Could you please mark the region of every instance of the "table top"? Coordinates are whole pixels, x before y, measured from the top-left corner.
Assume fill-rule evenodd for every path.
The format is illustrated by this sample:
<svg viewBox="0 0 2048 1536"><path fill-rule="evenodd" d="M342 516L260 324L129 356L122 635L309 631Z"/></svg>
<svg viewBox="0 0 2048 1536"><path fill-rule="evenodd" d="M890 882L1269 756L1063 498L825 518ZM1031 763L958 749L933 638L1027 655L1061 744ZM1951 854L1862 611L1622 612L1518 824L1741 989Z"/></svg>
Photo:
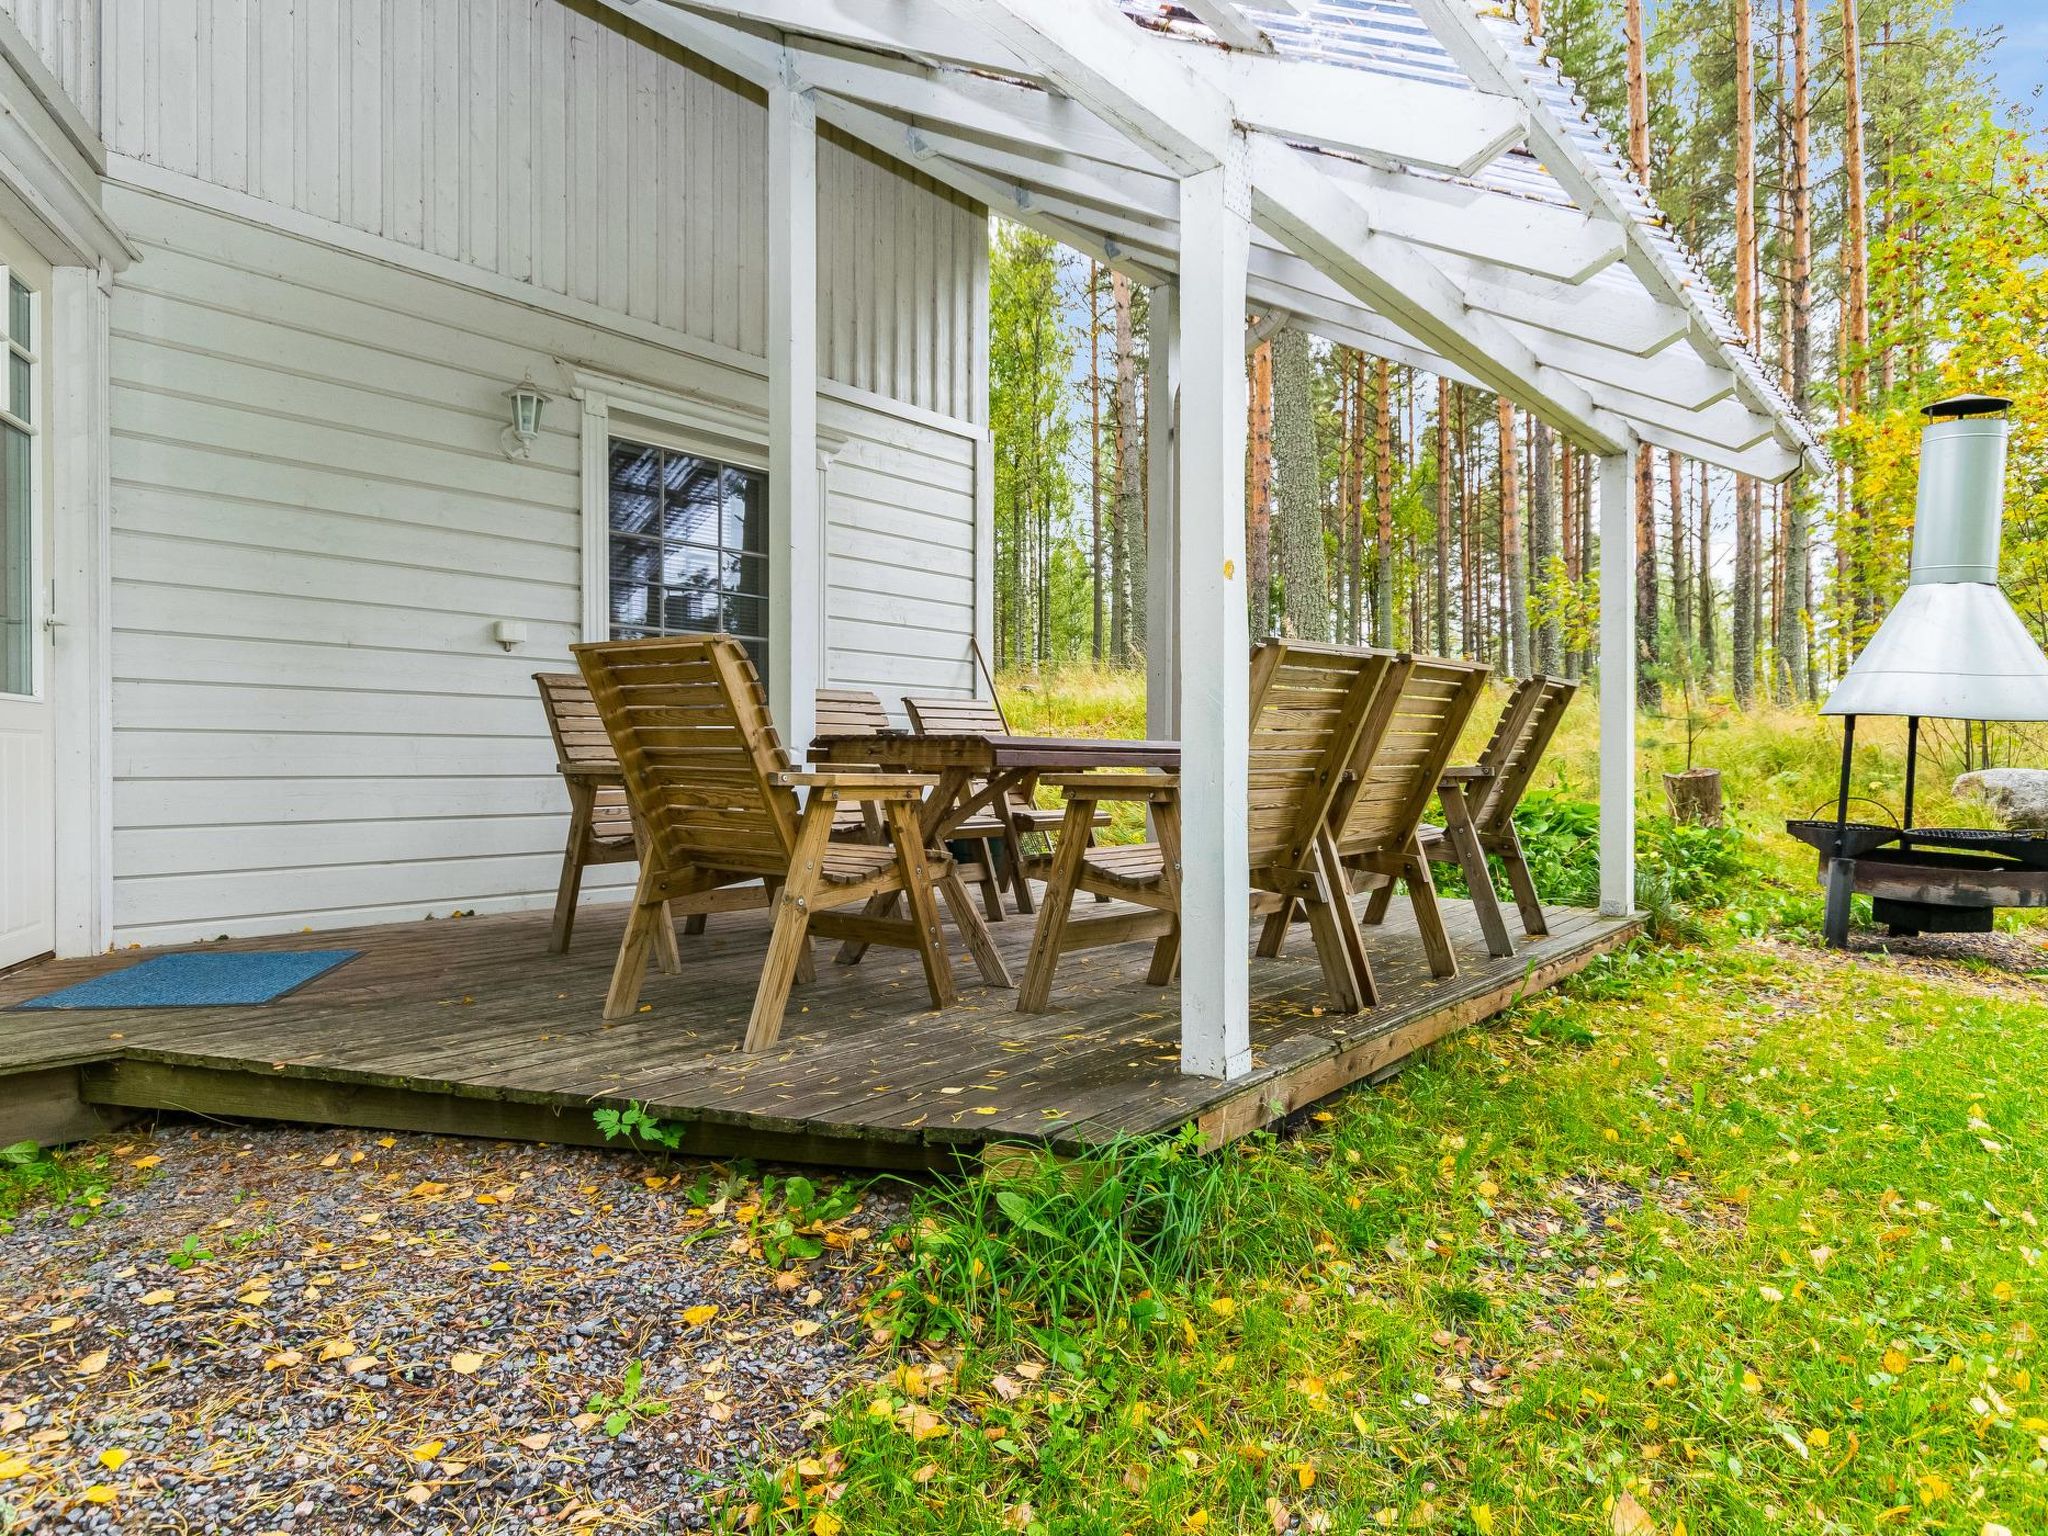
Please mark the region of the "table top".
<svg viewBox="0 0 2048 1536"><path fill-rule="evenodd" d="M986 772L1077 770L1091 768L1149 768L1173 771L1180 767L1180 742L1115 738L1040 737L967 733L918 734L894 732L880 734L820 736L811 746L814 761L871 764L921 771L966 768Z"/></svg>

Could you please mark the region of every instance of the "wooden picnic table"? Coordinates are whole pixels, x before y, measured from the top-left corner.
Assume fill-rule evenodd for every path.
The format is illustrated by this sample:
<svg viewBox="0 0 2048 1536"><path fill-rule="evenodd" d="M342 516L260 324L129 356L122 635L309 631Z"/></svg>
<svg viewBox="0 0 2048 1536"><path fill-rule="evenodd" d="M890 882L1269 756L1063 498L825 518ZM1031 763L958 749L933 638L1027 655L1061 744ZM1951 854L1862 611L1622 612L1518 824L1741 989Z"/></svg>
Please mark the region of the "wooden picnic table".
<svg viewBox="0 0 2048 1536"><path fill-rule="evenodd" d="M951 829L1011 792L1028 801L1030 785L1043 774L1099 769L1144 769L1179 771L1180 742L1110 738L1036 737L988 733L918 734L891 732L856 736L820 736L811 743L812 760L818 764L859 765L938 775L940 784L925 800L921 821L928 840L941 842Z"/></svg>

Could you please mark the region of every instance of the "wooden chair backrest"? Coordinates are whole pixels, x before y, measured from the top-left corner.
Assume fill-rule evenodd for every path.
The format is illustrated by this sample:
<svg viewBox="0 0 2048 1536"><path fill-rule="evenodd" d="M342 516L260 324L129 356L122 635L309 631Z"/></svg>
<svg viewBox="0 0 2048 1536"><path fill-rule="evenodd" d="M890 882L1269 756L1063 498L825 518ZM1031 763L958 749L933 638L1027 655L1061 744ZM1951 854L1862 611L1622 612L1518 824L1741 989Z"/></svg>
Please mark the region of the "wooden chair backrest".
<svg viewBox="0 0 2048 1536"><path fill-rule="evenodd" d="M1339 852L1346 856L1399 852L1415 834L1491 670L1483 664L1433 657L1410 657L1400 685L1385 698L1391 714L1380 731L1367 730L1352 766L1352 775L1336 801L1333 814Z"/></svg>
<svg viewBox="0 0 2048 1536"><path fill-rule="evenodd" d="M821 688L817 691L815 714L817 734L821 736L872 735L891 731L894 727L879 696L870 690Z"/></svg>
<svg viewBox="0 0 2048 1536"><path fill-rule="evenodd" d="M1271 637L1254 648L1251 660L1247 797L1250 863L1253 868L1299 868L1309 843L1328 816L1364 732L1377 715L1383 721L1388 712L1379 706L1398 659L1393 653L1313 645Z"/></svg>
<svg viewBox="0 0 2048 1536"><path fill-rule="evenodd" d="M575 673L538 673L534 675L559 764L616 768L617 759L583 678ZM616 783L602 783L593 791L591 833L601 842L627 839L632 836L632 822L624 789Z"/></svg>
<svg viewBox="0 0 2048 1536"><path fill-rule="evenodd" d="M619 762L629 797L655 849L671 869L693 866L711 870L781 874L787 871L799 815L795 792L770 780L792 766L770 718L765 690L742 646L730 637L689 635L579 644L572 648Z"/></svg>
<svg viewBox="0 0 2048 1536"><path fill-rule="evenodd" d="M1479 763L1494 772L1472 809L1474 824L1483 836L1502 831L1509 823L1579 686L1575 681L1540 674L1520 682L1512 692Z"/></svg>
<svg viewBox="0 0 2048 1536"><path fill-rule="evenodd" d="M913 728L919 735L944 735L953 734L998 735L1011 734L998 704L991 700L947 697L905 696L903 702Z"/></svg>
<svg viewBox="0 0 2048 1536"><path fill-rule="evenodd" d="M581 675L560 673L535 673L535 678L559 764L606 766L617 764L617 758L592 699L589 687Z"/></svg>

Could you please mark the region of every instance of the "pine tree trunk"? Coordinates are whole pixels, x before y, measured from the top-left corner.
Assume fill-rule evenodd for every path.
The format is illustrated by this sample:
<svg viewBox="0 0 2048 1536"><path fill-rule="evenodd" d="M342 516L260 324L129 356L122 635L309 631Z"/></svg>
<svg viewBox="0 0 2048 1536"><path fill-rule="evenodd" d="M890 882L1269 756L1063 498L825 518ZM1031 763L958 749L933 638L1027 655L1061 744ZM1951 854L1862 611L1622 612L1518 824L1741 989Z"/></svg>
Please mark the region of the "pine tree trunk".
<svg viewBox="0 0 2048 1536"><path fill-rule="evenodd" d="M1670 451L1667 455L1668 486L1671 512L1669 538L1675 660L1681 660L1691 642L1692 594L1688 571L1688 544L1680 456Z"/></svg>
<svg viewBox="0 0 2048 1536"><path fill-rule="evenodd" d="M1751 0L1735 0L1735 104L1736 138L1735 193L1736 322L1740 331L1754 345L1757 338L1757 235L1755 215L1755 95ZM1738 475L1732 643L1732 691L1738 707L1748 710L1755 702L1757 651L1759 496L1755 480Z"/></svg>
<svg viewBox="0 0 2048 1536"><path fill-rule="evenodd" d="M1530 672L1531 639L1529 617L1527 571L1522 548L1522 514L1519 502L1518 471L1514 406L1504 395L1498 402L1501 479L1501 557L1506 574L1507 600L1506 651L1509 675L1524 676Z"/></svg>
<svg viewBox="0 0 2048 1536"><path fill-rule="evenodd" d="M1375 360L1375 473L1376 563L1373 612L1374 644L1386 648L1394 645L1395 568L1392 511L1392 452L1393 418L1389 362L1384 359Z"/></svg>
<svg viewBox="0 0 2048 1536"><path fill-rule="evenodd" d="M1101 267L1091 260L1089 272L1089 310L1090 484L1091 512L1090 539L1091 617L1091 654L1098 667L1103 662L1105 651L1105 546L1103 512L1103 423L1101 377Z"/></svg>
<svg viewBox="0 0 2048 1536"><path fill-rule="evenodd" d="M1713 584L1711 570L1711 530L1712 514L1708 466L1702 462L1698 467L1698 521L1696 570L1698 638L1701 656L1701 669L1703 676L1711 673L1718 663Z"/></svg>
<svg viewBox="0 0 2048 1536"><path fill-rule="evenodd" d="M1144 509L1143 467L1140 446L1136 343L1131 281L1118 271L1111 276L1113 315L1114 389L1112 404L1115 466L1112 530L1112 659L1119 664L1132 664L1142 652L1144 635Z"/></svg>
<svg viewBox="0 0 2048 1536"><path fill-rule="evenodd" d="M1858 0L1841 0L1843 84L1843 156L1846 183L1842 242L1844 277L1842 341L1845 385L1840 398L1845 415L1862 411L1869 399L1868 221ZM1847 579L1843 588L1853 598L1853 630L1849 651L1874 620L1874 604L1862 569L1868 532L1859 467L1852 452L1843 456L1847 486L1846 527L1837 527L1838 556Z"/></svg>
<svg viewBox="0 0 2048 1536"><path fill-rule="evenodd" d="M1364 532L1367 430L1366 383L1366 361L1363 353L1347 349L1351 404L1351 482L1347 492L1348 526L1348 641L1355 646L1362 643L1365 637L1364 564Z"/></svg>
<svg viewBox="0 0 2048 1536"><path fill-rule="evenodd" d="M1312 642L1327 642L1331 636L1327 562L1323 528L1322 479L1313 411L1312 356L1308 333L1291 325L1282 327L1272 339L1273 447L1278 497L1275 545L1282 591L1284 635Z"/></svg>
<svg viewBox="0 0 2048 1536"><path fill-rule="evenodd" d="M1251 360L1250 419L1250 450L1248 455L1247 594L1248 623L1252 640L1256 642L1271 631L1273 438L1274 382L1271 338L1259 343Z"/></svg>
<svg viewBox="0 0 2048 1536"><path fill-rule="evenodd" d="M1450 624L1451 482L1451 383L1440 376L1438 380L1436 436L1436 546L1434 560L1434 631L1436 653L1444 657L1451 654Z"/></svg>
<svg viewBox="0 0 2048 1536"><path fill-rule="evenodd" d="M1559 532L1552 483L1552 444L1550 430L1539 417L1531 416L1532 462L1531 499L1531 561L1536 591L1542 595L1534 605L1540 619L1535 628L1534 670L1547 675L1560 675L1564 668L1556 589L1560 571L1558 558Z"/></svg>

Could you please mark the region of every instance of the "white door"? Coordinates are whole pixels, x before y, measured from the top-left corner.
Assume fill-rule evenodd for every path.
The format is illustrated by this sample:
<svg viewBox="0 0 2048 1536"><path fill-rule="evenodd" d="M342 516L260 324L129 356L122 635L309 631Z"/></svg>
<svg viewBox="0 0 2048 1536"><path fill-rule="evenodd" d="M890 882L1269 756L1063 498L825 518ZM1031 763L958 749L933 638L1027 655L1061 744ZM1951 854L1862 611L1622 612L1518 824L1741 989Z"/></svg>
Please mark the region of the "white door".
<svg viewBox="0 0 2048 1536"><path fill-rule="evenodd" d="M45 390L40 360L49 351L43 329L50 270L4 224L0 224L0 328L5 334L4 373L0 373L0 968L49 952L54 946L53 714L48 617L51 573L51 530L43 496L48 479L43 459Z"/></svg>

